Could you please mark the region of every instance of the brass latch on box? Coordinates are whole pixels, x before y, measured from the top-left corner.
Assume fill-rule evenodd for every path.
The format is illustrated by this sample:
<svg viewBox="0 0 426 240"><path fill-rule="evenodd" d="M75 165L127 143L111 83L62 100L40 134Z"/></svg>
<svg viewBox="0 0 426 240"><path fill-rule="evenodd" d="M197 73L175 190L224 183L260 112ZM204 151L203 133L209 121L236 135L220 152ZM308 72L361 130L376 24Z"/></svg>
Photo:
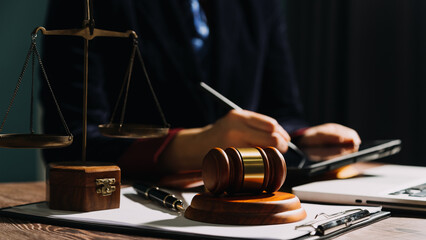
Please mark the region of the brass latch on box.
<svg viewBox="0 0 426 240"><path fill-rule="evenodd" d="M96 185L97 187L96 192L102 194L102 196L108 196L112 194L116 189L116 188L117 187L112 185L116 182L115 178L105 178L103 179L96 179Z"/></svg>

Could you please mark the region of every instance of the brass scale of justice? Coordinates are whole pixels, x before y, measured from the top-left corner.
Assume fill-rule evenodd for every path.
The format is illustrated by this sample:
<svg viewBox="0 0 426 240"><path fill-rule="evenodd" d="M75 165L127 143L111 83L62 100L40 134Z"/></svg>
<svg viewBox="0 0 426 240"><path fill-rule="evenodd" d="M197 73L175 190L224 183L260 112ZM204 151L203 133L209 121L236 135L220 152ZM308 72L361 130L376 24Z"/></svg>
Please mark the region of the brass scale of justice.
<svg viewBox="0 0 426 240"><path fill-rule="evenodd" d="M93 10L92 0L85 0L85 17L82 29L47 30L43 27L37 27L31 34L31 45L5 115L0 126L0 148L51 148L66 147L72 144L73 137L60 110L59 104L49 81L36 45L37 34L41 32L45 36L76 36L84 38L84 66L83 89L83 119L82 162L86 162L87 135L88 55L89 41L98 37L133 38L133 46L128 66L119 95L109 122L98 126L101 133L106 136L120 138L143 138L160 137L168 134L169 127L149 79L138 45L138 35L133 31L120 32L98 29L94 27ZM202 193L195 197L184 216L194 220L213 223L250 225L257 224L273 224L293 222L304 219L306 214L297 197L287 193L278 192L261 195L237 196L230 196L226 197ZM125 124L124 119L134 60L137 55L158 111L163 121L163 126L157 126L137 124ZM67 135L35 134L33 128L34 82L34 70L36 57L48 87ZM30 134L2 134L6 120L23 79L30 57L32 57L32 76L30 122ZM113 123L118 108L124 93L125 92L119 123ZM254 150L250 149L240 149L243 155ZM286 173L284 161L284 168L284 181Z"/></svg>
<svg viewBox="0 0 426 240"><path fill-rule="evenodd" d="M164 136L168 133L169 127L151 84L138 45L138 36L134 31L118 32L98 29L94 27L94 20L92 14L92 4L91 0L86 0L85 7L85 19L83 23L83 28L79 29L51 30L47 30L43 27L38 27L31 33L31 46L26 57L25 61L12 97L0 127L0 147L7 148L53 148L69 146L73 141L73 137L61 112L60 107L48 78L39 53L36 47L37 34L40 32L44 35L49 36L76 36L84 38L84 63L83 96L83 126L82 161L86 161L87 131L88 65L88 55L89 41L97 37L106 37L133 38L133 47L125 78L117 101L109 123L99 125L100 132L106 136L122 138L143 138ZM158 110L163 122L163 126L158 126L134 124L125 124L124 122L127 98L131 80L135 55L137 55L142 67L147 82ZM46 81L67 135L35 134L33 128L34 82L34 66L35 56L39 63L42 74ZM32 76L31 99L30 126L30 134L1 134L12 106L20 86L30 58L32 56ZM119 123L113 123L121 99L125 90L125 94Z"/></svg>
<svg viewBox="0 0 426 240"><path fill-rule="evenodd" d="M169 127L154 91L147 73L143 59L138 46L138 36L134 31L118 32L98 29L94 27L93 10L92 0L84 0L84 18L82 29L47 30L43 27L36 27L31 34L31 45L6 112L0 127L0 148L16 148L20 149L31 148L55 148L66 147L72 144L73 136L67 125L56 98L36 45L37 35L40 31L45 36L71 36L82 37L84 41L83 101L82 150L81 160L77 162L61 162L49 164L46 169L47 176L46 181L46 197L50 208L63 210L86 211L109 209L119 207L120 199L121 169L112 163L90 162L86 161L87 136L88 80L89 41L97 37L133 38L133 45L129 62L120 92L109 122L98 126L101 133L105 136L119 138L145 138L160 137L168 134ZM133 67L136 55L140 63L149 88L163 122L163 126L159 125L129 124L124 123L125 114ZM67 135L45 134L35 133L33 127L34 83L35 61L39 63L42 75L52 96L55 106ZM8 116L23 80L24 74L29 64L30 57L32 65L31 104L29 125L30 133L18 133L6 134L2 133ZM114 122L122 99L123 104L121 110L121 115L118 123Z"/></svg>

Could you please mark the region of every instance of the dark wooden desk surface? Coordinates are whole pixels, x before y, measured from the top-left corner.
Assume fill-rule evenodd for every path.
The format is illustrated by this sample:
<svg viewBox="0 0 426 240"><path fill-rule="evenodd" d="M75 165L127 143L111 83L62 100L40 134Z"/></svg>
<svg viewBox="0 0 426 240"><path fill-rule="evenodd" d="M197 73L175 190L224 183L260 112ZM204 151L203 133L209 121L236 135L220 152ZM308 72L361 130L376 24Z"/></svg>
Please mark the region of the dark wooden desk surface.
<svg viewBox="0 0 426 240"><path fill-rule="evenodd" d="M156 239L145 237L128 235L87 230L36 223L20 219L16 219L0 217L0 239L50 239L54 240L67 239ZM365 227L345 234L336 239L426 239L426 217L403 217L393 216ZM45 182L32 182L30 183L0 183L0 208L41 201L45 200Z"/></svg>

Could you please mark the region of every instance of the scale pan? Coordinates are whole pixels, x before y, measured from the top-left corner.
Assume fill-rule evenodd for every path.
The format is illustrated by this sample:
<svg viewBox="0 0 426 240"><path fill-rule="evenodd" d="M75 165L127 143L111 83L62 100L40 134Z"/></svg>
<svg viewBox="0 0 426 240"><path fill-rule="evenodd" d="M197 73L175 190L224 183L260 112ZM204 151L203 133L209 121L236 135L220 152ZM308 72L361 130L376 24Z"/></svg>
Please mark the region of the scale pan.
<svg viewBox="0 0 426 240"><path fill-rule="evenodd" d="M98 126L101 133L105 136L119 138L151 138L162 137L168 134L169 128L152 125L128 124L123 124L120 128L120 124L103 124Z"/></svg>
<svg viewBox="0 0 426 240"><path fill-rule="evenodd" d="M73 141L73 137L69 136L42 134L0 134L0 147L3 148L56 148L69 146Z"/></svg>

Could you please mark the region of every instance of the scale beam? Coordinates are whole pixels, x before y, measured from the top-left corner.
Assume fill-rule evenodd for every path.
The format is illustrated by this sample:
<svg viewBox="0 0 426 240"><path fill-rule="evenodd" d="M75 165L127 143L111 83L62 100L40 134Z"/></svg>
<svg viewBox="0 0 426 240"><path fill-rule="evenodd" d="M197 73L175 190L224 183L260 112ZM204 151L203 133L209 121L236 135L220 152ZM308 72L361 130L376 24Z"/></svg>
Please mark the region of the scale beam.
<svg viewBox="0 0 426 240"><path fill-rule="evenodd" d="M93 29L93 33L91 34L89 26L79 29L71 29L51 30L47 30L43 27L39 27L35 28L32 33L33 35L37 35L38 32L41 31L43 35L56 36L77 36L82 37L87 40L91 40L95 38L96 37L114 37L127 38L132 37L136 40L138 38L137 34L133 31L129 30L125 32L119 32L107 30L97 29L98 28Z"/></svg>

